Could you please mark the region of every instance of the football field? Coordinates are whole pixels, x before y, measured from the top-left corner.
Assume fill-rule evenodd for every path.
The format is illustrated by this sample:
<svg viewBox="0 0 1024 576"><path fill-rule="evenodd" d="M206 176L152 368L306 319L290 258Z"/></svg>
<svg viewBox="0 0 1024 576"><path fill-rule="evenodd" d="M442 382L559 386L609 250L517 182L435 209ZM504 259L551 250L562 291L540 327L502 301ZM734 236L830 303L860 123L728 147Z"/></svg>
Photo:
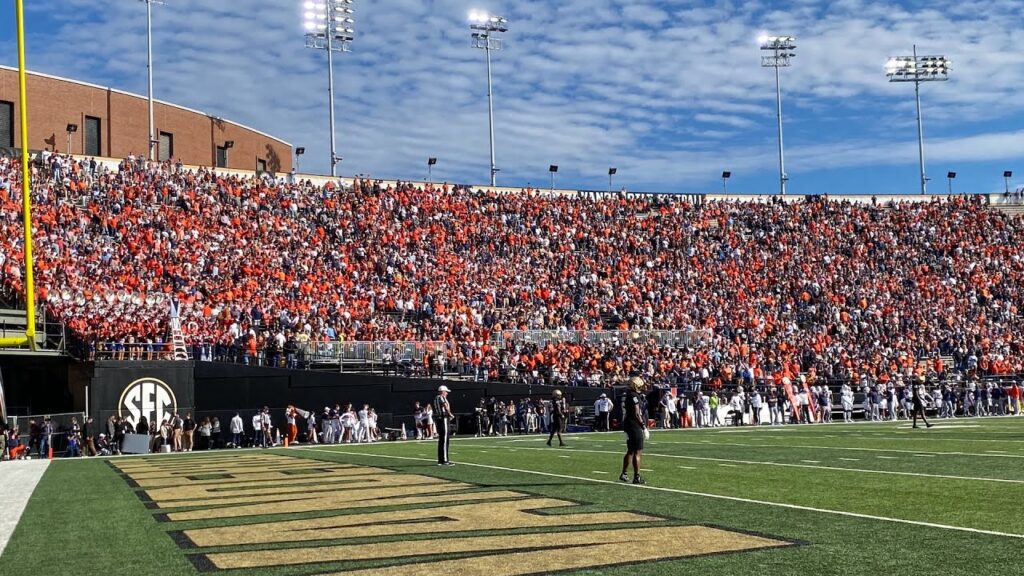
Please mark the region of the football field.
<svg viewBox="0 0 1024 576"><path fill-rule="evenodd" d="M625 437L617 432L570 435L565 448L547 448L546 437L454 438L451 451L454 467L437 467L434 442L399 442L368 445L296 446L286 449L220 451L198 454L55 461L45 472L0 560L0 574L223 574L470 575L584 574L591 575L876 574L1024 575L1024 418L938 420L931 430L912 430L907 422L668 431L654 431L645 451L646 487L618 483Z"/></svg>

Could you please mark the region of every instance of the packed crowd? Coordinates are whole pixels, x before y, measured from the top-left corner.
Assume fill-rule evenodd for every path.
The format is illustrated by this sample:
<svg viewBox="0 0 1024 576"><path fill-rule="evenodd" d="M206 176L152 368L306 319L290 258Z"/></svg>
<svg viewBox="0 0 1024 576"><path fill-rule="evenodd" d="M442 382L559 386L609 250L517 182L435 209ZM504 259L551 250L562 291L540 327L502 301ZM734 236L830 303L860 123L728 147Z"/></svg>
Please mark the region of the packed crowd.
<svg viewBox="0 0 1024 576"><path fill-rule="evenodd" d="M33 168L37 287L50 312L91 346L163 351L168 332L167 296L178 300L187 340L289 364L318 343L346 340L443 341L445 365L479 378L606 386L635 374L657 383L698 382L713 387L781 381L801 374L850 381L942 376L949 369L938 356L953 356L953 371L982 375L1022 372L1020 305L1024 296L1024 250L1018 242L1024 223L988 207L979 197L877 206L819 199L795 202L692 202L685 198L597 195L496 194L447 184L420 188L359 179L350 187L279 182L265 177L223 177L206 170L125 160L116 170L51 154ZM0 159L0 284L16 293L21 287L20 177L14 160ZM707 331L701 343L686 348L661 345L643 338L600 343L556 342L533 344L494 337L512 330L594 331L607 328Z"/></svg>

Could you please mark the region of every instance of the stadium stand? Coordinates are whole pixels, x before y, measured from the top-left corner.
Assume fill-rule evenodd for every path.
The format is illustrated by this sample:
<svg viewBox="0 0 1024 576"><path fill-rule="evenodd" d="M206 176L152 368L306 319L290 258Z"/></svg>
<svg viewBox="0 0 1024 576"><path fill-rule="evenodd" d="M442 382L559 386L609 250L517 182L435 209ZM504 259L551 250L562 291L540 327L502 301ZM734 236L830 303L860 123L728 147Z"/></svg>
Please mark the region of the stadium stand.
<svg viewBox="0 0 1024 576"><path fill-rule="evenodd" d="M182 333L198 358L269 362L293 367L309 362L318 347L343 342L433 343L412 360L429 373L433 360L468 376L603 386L637 373L664 382L738 383L808 374L823 378L886 380L891 377L973 370L990 375L1022 372L1020 307L1024 274L1020 237L1024 221L988 206L984 197L955 197L927 202L854 203L815 198L789 202L695 201L690 197L601 194L551 195L530 190L505 195L446 184L420 186L357 179L351 187L217 174L170 163L147 165L131 157L116 167L47 154L33 165L38 296L83 344L81 355L111 354L120 358L165 358L169 347L168 297L180 302ZM1 269L3 290L16 293L21 288L20 179L14 159L0 159L0 201L3 207ZM528 343L514 335L542 331L576 333L623 329L621 339L537 338ZM680 346L648 336L658 330L707 335Z"/></svg>

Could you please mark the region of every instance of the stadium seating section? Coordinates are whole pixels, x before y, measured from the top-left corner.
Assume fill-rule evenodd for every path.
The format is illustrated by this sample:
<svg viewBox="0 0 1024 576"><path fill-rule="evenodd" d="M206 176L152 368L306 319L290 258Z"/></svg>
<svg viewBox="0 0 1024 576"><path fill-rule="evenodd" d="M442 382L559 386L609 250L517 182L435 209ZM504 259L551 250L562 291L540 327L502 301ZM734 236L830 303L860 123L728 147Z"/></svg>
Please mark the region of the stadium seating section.
<svg viewBox="0 0 1024 576"><path fill-rule="evenodd" d="M983 198L955 197L942 201L877 205L815 199L792 202L693 201L684 198L605 195L496 194L450 185L419 187L358 181L350 188L281 183L268 178L219 177L207 170L190 171L171 164L148 167L126 159L117 170L52 155L33 166L36 283L49 315L63 320L71 332L94 348L105 343L162 342L168 335L168 295L179 300L186 340L261 352L281 336L289 342L410 340L447 342L448 362L493 377L535 373L546 381L603 385L634 373L675 383L692 378L719 382L809 374L830 378L885 378L956 369L992 374L1022 372L1020 304L1024 296L1023 221L988 207ZM710 337L690 348L659 346L643 339L599 344L494 342L502 330L583 330L615 329L709 330ZM5 294L18 294L23 283L19 173L16 161L0 158L0 200L3 204L0 267Z"/></svg>

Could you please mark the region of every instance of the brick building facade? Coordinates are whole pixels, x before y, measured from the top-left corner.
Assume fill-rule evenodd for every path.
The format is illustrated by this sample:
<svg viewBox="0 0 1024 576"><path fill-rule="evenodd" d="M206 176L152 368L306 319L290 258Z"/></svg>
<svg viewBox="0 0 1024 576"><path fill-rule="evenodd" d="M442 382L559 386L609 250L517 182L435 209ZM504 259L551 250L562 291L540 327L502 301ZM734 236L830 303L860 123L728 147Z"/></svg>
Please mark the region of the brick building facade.
<svg viewBox="0 0 1024 576"><path fill-rule="evenodd" d="M29 72L27 79L29 110L29 148L68 151L69 124L74 124L78 130L70 134L70 153L119 158L147 153L148 127L148 106L146 97L114 89L37 73ZM189 165L212 166L243 170L264 170L276 173L286 173L292 170L292 146L287 142L244 126L194 110L155 100L154 107L154 139L158 140L158 158L173 158ZM15 68L0 66L0 148L20 146L20 124L18 74Z"/></svg>

